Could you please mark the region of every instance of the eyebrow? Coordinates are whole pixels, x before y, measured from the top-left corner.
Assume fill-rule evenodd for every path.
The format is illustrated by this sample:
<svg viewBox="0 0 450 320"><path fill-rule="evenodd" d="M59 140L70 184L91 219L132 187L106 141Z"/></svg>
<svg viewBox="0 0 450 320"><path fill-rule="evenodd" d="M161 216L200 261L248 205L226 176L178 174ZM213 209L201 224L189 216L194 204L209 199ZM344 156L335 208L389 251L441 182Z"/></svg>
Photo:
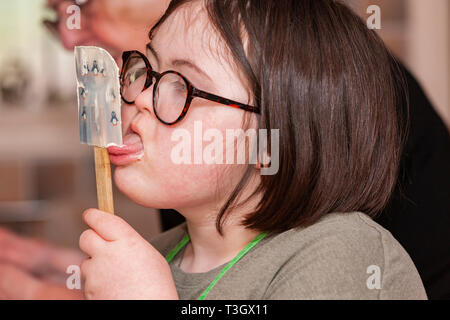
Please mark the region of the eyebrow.
<svg viewBox="0 0 450 320"><path fill-rule="evenodd" d="M212 82L211 76L210 78L207 73L200 68L192 61L188 59L175 59L171 61L171 65L180 67L181 66L185 66L190 68L194 70L198 73L204 76L209 80ZM151 43L147 43L146 48L154 55L159 65L160 63L160 57L156 50L151 46Z"/></svg>
<svg viewBox="0 0 450 320"><path fill-rule="evenodd" d="M152 52L152 53L156 59L159 65L160 61L159 56L155 49L152 47L150 43L147 43L146 48L148 50L151 52Z"/></svg>

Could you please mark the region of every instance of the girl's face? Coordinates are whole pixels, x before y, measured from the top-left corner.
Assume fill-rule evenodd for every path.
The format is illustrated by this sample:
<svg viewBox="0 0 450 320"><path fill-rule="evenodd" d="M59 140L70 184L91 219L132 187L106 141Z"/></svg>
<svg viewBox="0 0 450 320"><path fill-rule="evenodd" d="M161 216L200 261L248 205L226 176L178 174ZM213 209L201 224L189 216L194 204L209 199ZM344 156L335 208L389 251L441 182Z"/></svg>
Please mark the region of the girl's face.
<svg viewBox="0 0 450 320"><path fill-rule="evenodd" d="M200 207L215 211L240 179L247 165L206 164L204 160L199 164L194 164L194 140L200 141L203 151L211 142L202 140L203 133L209 129L215 129L222 133L224 149L226 144L226 129L242 129L245 111L195 97L186 116L181 122L171 126L164 125L154 115L152 102L153 85L136 98L134 105L123 105L122 113L124 144L135 144L140 153L141 159L133 162L128 158L112 156L111 161L117 165L114 176L115 182L119 189L131 199L144 206L158 208L174 208L186 215L187 212L197 212ZM251 104L247 90L223 47L223 42L212 28L200 1L177 9L155 32L150 44L153 50L147 50L146 54L154 70L161 73L167 70L175 70L184 75L196 88L246 104ZM172 151L176 145L180 145L180 140L172 139L172 135L182 131L190 136L191 164L178 164L172 160ZM244 129L256 128L255 114L251 114L251 125ZM194 124L202 126L202 133L198 136L198 129L194 134Z"/></svg>

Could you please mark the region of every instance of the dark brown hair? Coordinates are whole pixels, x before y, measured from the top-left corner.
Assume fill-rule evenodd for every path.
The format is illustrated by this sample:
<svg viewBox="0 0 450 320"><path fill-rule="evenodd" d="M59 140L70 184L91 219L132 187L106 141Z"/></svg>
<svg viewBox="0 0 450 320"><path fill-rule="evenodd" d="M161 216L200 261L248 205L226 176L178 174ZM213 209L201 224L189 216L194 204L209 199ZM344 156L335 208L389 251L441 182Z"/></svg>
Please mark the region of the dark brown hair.
<svg viewBox="0 0 450 320"><path fill-rule="evenodd" d="M242 224L251 229L273 232L281 232L294 227L311 225L327 213L360 211L372 216L379 212L388 201L396 182L403 137L400 128L403 120L399 104L404 95L402 77L395 61L378 36L344 4L331 0L202 0L212 24L228 46L234 62L245 75L256 104L262 111L258 119L260 128L280 130L279 153L279 172L272 176L261 176L261 183L255 193L262 192L262 198L256 210L247 214ZM217 217L216 227L221 234L222 219L235 202L250 176L250 167ZM172 0L165 14L150 32L150 39L154 30L176 9L191 0ZM244 48L244 37L248 38L248 46Z"/></svg>

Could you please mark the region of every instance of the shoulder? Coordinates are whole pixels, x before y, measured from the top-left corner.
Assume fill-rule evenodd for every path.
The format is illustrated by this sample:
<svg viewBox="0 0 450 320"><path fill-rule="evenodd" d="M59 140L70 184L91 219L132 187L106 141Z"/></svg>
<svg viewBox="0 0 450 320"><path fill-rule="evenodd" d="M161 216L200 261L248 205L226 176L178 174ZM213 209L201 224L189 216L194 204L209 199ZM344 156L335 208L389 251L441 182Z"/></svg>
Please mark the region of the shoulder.
<svg viewBox="0 0 450 320"><path fill-rule="evenodd" d="M289 248L289 256L284 257L284 262L266 291L267 298L296 299L392 299L426 298L421 280L414 265L406 252L387 230L383 228L364 214L359 212L350 213L333 213L324 217L316 223L306 228L295 228L274 237L272 246L280 245Z"/></svg>
<svg viewBox="0 0 450 320"><path fill-rule="evenodd" d="M164 256L165 256L176 246L178 242L182 240L182 239L186 233L186 222L184 222L179 225L172 228L150 239L150 244L154 247Z"/></svg>
<svg viewBox="0 0 450 320"><path fill-rule="evenodd" d="M388 231L379 225L366 215L359 212L352 212L350 213L331 213L325 216L312 225L305 228L294 228L273 237L272 241L274 246L278 244L284 246L288 245L293 251L292 253L296 255L304 255L317 249L324 250L329 250L341 254L351 253L352 258L358 253L363 254L370 250L373 255L377 255L384 256L384 245L388 244L401 250L401 247Z"/></svg>

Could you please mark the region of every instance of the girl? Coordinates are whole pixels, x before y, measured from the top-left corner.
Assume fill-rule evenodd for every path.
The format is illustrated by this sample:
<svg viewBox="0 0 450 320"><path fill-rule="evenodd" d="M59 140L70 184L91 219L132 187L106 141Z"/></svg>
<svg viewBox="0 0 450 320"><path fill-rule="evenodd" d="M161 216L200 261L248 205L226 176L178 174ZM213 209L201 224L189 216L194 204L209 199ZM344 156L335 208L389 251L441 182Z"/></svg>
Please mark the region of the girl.
<svg viewBox="0 0 450 320"><path fill-rule="evenodd" d="M85 279L85 297L90 298L187 299L427 299L419 276L409 256L390 233L369 219L385 205L395 184L402 137L399 127L402 119L396 107L402 93L396 66L380 39L344 5L332 0L173 0L161 20L152 28L146 52L128 51L123 54L122 81L124 148L109 147L111 160L116 166L115 183L124 194L142 206L177 209L187 222L158 236L148 243L120 218L94 209L84 211L83 218L91 228L81 235L80 248L91 257L80 266ZM224 138L231 132L251 151L254 145L249 132L266 128L269 148L254 163L250 152L241 155L239 145ZM223 165L230 149L238 153Z"/></svg>

